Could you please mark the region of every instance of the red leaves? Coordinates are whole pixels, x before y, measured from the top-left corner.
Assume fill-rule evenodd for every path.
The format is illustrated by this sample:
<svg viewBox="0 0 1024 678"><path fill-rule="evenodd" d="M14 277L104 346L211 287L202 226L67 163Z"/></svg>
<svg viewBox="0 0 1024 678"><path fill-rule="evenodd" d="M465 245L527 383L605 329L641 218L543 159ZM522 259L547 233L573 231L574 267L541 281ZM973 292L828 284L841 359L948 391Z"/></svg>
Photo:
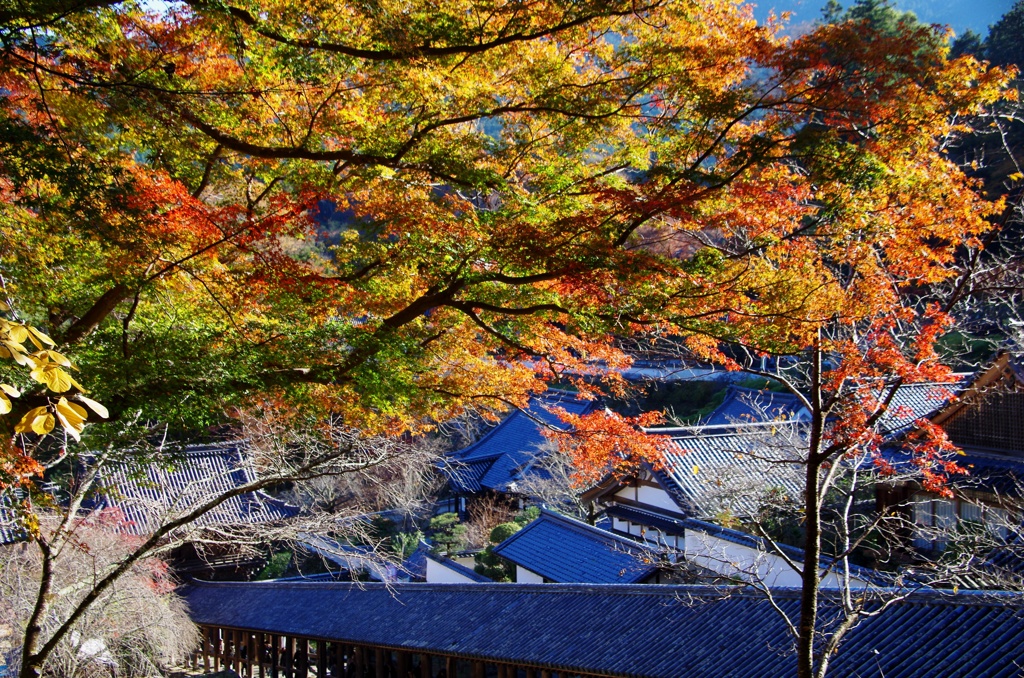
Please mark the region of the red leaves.
<svg viewBox="0 0 1024 678"><path fill-rule="evenodd" d="M644 462L658 469L662 463L662 455L667 449L669 436L647 434L642 429L662 422L663 418L659 412L648 412L635 417L624 417L608 410L596 411L586 415L576 415L560 410L555 410L561 420L570 426L567 430L546 430L545 435L557 444L560 452L569 455L575 468L573 479L580 486L599 480L610 473L617 476L623 476L635 473Z"/></svg>

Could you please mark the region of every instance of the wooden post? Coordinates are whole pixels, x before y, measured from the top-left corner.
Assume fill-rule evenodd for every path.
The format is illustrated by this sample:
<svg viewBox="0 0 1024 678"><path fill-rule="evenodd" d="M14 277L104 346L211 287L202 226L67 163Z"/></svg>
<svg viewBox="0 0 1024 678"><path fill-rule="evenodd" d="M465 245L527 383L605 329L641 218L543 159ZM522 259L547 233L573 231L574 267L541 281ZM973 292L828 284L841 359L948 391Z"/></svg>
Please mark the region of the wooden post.
<svg viewBox="0 0 1024 678"><path fill-rule="evenodd" d="M280 644L281 640L280 636L276 634L271 634L271 678L279 678Z"/></svg>
<svg viewBox="0 0 1024 678"><path fill-rule="evenodd" d="M486 678L486 668L484 662L480 661L473 661L473 678Z"/></svg>
<svg viewBox="0 0 1024 678"><path fill-rule="evenodd" d="M402 651L397 651L397 666L399 678L408 678L408 674L410 670L410 658L409 653Z"/></svg>
<svg viewBox="0 0 1024 678"><path fill-rule="evenodd" d="M296 658L294 662L296 666L297 673L295 675L299 678L308 678L309 658L309 644L308 639L302 638L298 638L296 644Z"/></svg>
<svg viewBox="0 0 1024 678"><path fill-rule="evenodd" d="M421 678L433 678L432 665L432 660L431 655L424 653L420 655L420 674Z"/></svg>
<svg viewBox="0 0 1024 678"><path fill-rule="evenodd" d="M383 649L377 648L375 650L375 678L386 678L385 663L385 654Z"/></svg>
<svg viewBox="0 0 1024 678"><path fill-rule="evenodd" d="M257 652L256 635L250 631L246 633L247 646L248 674L250 678L256 678L256 669L259 665L259 660Z"/></svg>
<svg viewBox="0 0 1024 678"><path fill-rule="evenodd" d="M356 646L353 650L353 654L355 665L355 675L361 678L367 673L367 658L365 650L362 646Z"/></svg>
<svg viewBox="0 0 1024 678"><path fill-rule="evenodd" d="M259 678L266 678L265 648L266 646L266 634L262 633L256 633L254 637L254 643L256 648L255 657L256 665Z"/></svg>
<svg viewBox="0 0 1024 678"><path fill-rule="evenodd" d="M326 678L328 653L326 643L321 640L316 641L317 647L317 678Z"/></svg>
<svg viewBox="0 0 1024 678"><path fill-rule="evenodd" d="M210 655L212 651L212 645L210 639L211 631L208 627L204 627L201 629L203 644L202 642L203 661L204 673L210 673Z"/></svg>
<svg viewBox="0 0 1024 678"><path fill-rule="evenodd" d="M448 678L457 678L457 660L453 657L445 657L445 671Z"/></svg>
<svg viewBox="0 0 1024 678"><path fill-rule="evenodd" d="M295 665L294 640L291 636L287 636L285 642L285 659L287 660L285 664L286 670L284 675L288 678L292 678L295 674Z"/></svg>
<svg viewBox="0 0 1024 678"><path fill-rule="evenodd" d="M219 628L211 629L211 636L213 648L213 669L215 673L220 671L221 660L221 631Z"/></svg>
<svg viewBox="0 0 1024 678"><path fill-rule="evenodd" d="M526 678L536 678L536 674L535 670L531 667L527 667L525 670L526 676Z"/></svg>
<svg viewBox="0 0 1024 678"><path fill-rule="evenodd" d="M241 632L233 629L232 634L232 665L235 672L239 675L243 675L241 651Z"/></svg>

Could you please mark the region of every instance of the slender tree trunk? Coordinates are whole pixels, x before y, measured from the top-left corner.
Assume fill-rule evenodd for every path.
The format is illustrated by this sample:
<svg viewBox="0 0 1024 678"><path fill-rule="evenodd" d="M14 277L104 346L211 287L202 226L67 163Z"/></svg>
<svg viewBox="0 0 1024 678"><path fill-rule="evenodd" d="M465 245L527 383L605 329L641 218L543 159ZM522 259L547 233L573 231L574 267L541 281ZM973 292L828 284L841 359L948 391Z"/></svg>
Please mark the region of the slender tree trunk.
<svg viewBox="0 0 1024 678"><path fill-rule="evenodd" d="M805 536L803 554L803 569L801 579L801 598L797 660L797 678L815 678L814 668L817 612L820 583L821 521L819 475L822 461L820 457L824 424L821 381L821 353L817 345L812 348L812 362L810 390L811 420L806 460L804 508L805 512Z"/></svg>
<svg viewBox="0 0 1024 678"><path fill-rule="evenodd" d="M50 545L40 536L35 540L42 554L41 570L38 590L35 604L26 626L23 643L21 663L19 678L40 678L44 657L40 657L38 653L42 631L42 624L48 609L52 586L53 576L53 565Z"/></svg>
<svg viewBox="0 0 1024 678"><path fill-rule="evenodd" d="M798 678L814 678L814 650L819 589L820 585L820 517L818 489L818 464L808 463L806 470L806 484L805 499L806 503L805 528L805 537L801 583L801 605L799 625L798 652Z"/></svg>

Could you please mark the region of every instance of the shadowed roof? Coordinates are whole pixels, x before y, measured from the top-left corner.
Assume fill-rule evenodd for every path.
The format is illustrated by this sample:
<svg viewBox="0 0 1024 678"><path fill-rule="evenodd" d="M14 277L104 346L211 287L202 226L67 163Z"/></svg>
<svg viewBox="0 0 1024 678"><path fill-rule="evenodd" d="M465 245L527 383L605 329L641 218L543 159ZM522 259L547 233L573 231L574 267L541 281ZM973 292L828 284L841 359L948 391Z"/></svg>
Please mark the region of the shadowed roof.
<svg viewBox="0 0 1024 678"><path fill-rule="evenodd" d="M647 429L647 433L670 436L669 450L664 454L662 467L654 472L684 513L701 517L713 517L725 511L737 516L750 515L758 510L763 493L771 489L777 489L792 496L800 496L802 492L802 427L796 422L772 422L737 426L710 426L662 429Z"/></svg>
<svg viewBox="0 0 1024 678"><path fill-rule="evenodd" d="M211 498L253 481L256 477L250 462L238 445L189 446L179 455L163 463L134 464L129 462L108 465L101 469L98 484L102 492L89 502L88 509L118 509L124 518L123 531L137 535L148 534L161 524L166 516L181 513ZM280 520L296 515L297 509L261 492L254 492L231 497L192 523L199 526L262 523Z"/></svg>
<svg viewBox="0 0 1024 678"><path fill-rule="evenodd" d="M793 394L746 388L729 384L724 401L701 424L708 425L745 424L764 421L793 419L800 411L805 409L799 398Z"/></svg>
<svg viewBox="0 0 1024 678"><path fill-rule="evenodd" d="M594 410L595 404L591 401L579 400L571 395L554 391L531 400L526 412L516 410L474 444L448 456L442 466L453 491L462 494L475 493L484 490L507 491L531 464L546 442L540 423L563 429L565 424L547 408L560 408L571 414L582 415Z"/></svg>
<svg viewBox="0 0 1024 678"><path fill-rule="evenodd" d="M195 583L183 590L195 623L372 645L598 675L662 678L760 678L795 674L795 662L788 633L776 612L762 594L743 590L688 586L547 584L369 584L265 582ZM1024 614L1019 597L990 593L918 593L852 630L831 663L832 676L858 676L972 678L1009 678L1018 676L1024 656ZM783 589L774 591L775 602L790 615L798 613L799 592Z"/></svg>
<svg viewBox="0 0 1024 678"><path fill-rule="evenodd" d="M631 540L549 511L543 511L541 516L494 548L496 554L554 582L565 583L632 583L641 581L655 572L658 566L643 546Z"/></svg>

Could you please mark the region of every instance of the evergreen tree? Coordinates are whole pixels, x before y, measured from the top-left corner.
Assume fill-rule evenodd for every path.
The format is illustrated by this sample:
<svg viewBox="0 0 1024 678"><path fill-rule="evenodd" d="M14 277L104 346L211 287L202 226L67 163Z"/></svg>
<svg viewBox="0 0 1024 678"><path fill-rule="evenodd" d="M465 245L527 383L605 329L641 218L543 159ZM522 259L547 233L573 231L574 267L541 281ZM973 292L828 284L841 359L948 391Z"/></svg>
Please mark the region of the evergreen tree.
<svg viewBox="0 0 1024 678"><path fill-rule="evenodd" d="M990 26L988 38L985 42L985 55L994 65L1004 65L1013 64L1019 66L1024 65L1024 0L1017 0L1009 11L1004 14L994 25Z"/></svg>

